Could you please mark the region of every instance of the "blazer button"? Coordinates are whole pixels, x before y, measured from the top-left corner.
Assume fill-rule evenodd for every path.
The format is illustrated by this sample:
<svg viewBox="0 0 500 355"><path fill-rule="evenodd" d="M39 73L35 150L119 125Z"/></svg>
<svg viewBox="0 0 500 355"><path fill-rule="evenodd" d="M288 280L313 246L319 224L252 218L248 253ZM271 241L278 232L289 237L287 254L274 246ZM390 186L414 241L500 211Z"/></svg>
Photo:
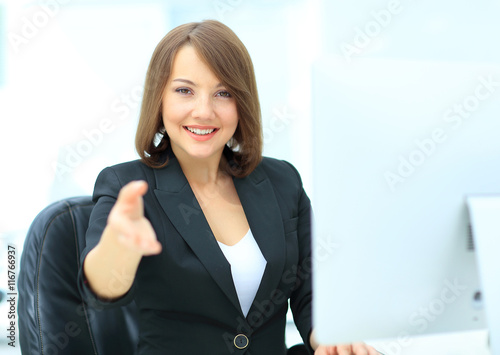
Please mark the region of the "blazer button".
<svg viewBox="0 0 500 355"><path fill-rule="evenodd" d="M249 342L249 340L246 335L242 334L238 334L234 339L234 344L236 348L240 349L244 349L248 346Z"/></svg>

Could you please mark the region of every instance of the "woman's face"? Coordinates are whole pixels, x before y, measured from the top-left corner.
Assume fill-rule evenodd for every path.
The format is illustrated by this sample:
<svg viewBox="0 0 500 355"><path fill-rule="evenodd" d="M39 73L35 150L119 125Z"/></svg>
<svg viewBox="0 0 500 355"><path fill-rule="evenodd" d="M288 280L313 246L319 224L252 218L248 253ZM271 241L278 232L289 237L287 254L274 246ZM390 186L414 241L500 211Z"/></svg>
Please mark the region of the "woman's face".
<svg viewBox="0 0 500 355"><path fill-rule="evenodd" d="M175 57L170 77L166 85L162 99L162 108L163 122L174 153L178 158L182 156L199 159L220 158L225 145L232 137L236 129L238 122L237 106L235 100L206 64L201 60L193 47L187 45L179 49Z"/></svg>

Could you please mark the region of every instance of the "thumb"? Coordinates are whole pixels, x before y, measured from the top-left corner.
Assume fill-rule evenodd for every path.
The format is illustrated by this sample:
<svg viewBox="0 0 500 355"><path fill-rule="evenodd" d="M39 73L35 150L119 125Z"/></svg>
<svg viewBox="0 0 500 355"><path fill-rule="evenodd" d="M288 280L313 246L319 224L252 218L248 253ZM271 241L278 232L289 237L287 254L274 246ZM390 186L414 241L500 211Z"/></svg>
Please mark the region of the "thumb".
<svg viewBox="0 0 500 355"><path fill-rule="evenodd" d="M148 188L148 184L144 181L139 180L137 181L133 181L125 185L120 191L116 203L123 212L129 215L133 218L142 216L143 212L143 203L142 196L146 193Z"/></svg>

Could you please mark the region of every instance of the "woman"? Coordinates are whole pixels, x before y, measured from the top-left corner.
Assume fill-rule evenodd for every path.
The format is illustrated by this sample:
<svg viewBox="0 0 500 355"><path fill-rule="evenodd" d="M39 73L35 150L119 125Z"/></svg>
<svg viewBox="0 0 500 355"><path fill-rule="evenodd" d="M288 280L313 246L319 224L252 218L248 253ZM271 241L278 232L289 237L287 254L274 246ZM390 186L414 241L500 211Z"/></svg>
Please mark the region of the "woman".
<svg viewBox="0 0 500 355"><path fill-rule="evenodd" d="M142 159L105 169L98 177L93 196L96 203L87 232L87 245L82 257L81 290L89 303L109 307L126 304L135 298L140 314L139 354L286 354L284 331L289 298L296 324L307 346L317 354L376 354L373 349L362 344L343 346L317 346L311 331L310 203L304 191L297 171L288 163L262 157L262 134L258 96L252 63L244 46L230 29L215 20L178 26L158 44L152 57L146 79L145 90L135 145Z"/></svg>

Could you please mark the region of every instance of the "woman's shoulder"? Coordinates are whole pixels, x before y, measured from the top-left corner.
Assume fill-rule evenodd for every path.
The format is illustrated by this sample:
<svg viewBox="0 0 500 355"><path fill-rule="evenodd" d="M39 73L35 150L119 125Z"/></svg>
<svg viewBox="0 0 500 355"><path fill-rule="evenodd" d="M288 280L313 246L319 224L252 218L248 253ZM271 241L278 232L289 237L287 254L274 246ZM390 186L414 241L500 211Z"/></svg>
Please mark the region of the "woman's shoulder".
<svg viewBox="0 0 500 355"><path fill-rule="evenodd" d="M105 169L110 169L119 172L124 172L141 171L145 169L143 168L152 169L143 163L141 159L138 159L130 161L124 162L109 166Z"/></svg>
<svg viewBox="0 0 500 355"><path fill-rule="evenodd" d="M275 182L280 184L284 183L289 186L291 184L298 187L302 187L302 181L299 173L293 165L287 161L269 157L263 157L262 160L257 169L262 169L272 182Z"/></svg>
<svg viewBox="0 0 500 355"><path fill-rule="evenodd" d="M130 161L117 164L104 168L100 173L97 179L97 182L102 181L110 182L114 182L122 186L132 181L139 180L150 180L153 174L152 169L145 164L139 159Z"/></svg>

